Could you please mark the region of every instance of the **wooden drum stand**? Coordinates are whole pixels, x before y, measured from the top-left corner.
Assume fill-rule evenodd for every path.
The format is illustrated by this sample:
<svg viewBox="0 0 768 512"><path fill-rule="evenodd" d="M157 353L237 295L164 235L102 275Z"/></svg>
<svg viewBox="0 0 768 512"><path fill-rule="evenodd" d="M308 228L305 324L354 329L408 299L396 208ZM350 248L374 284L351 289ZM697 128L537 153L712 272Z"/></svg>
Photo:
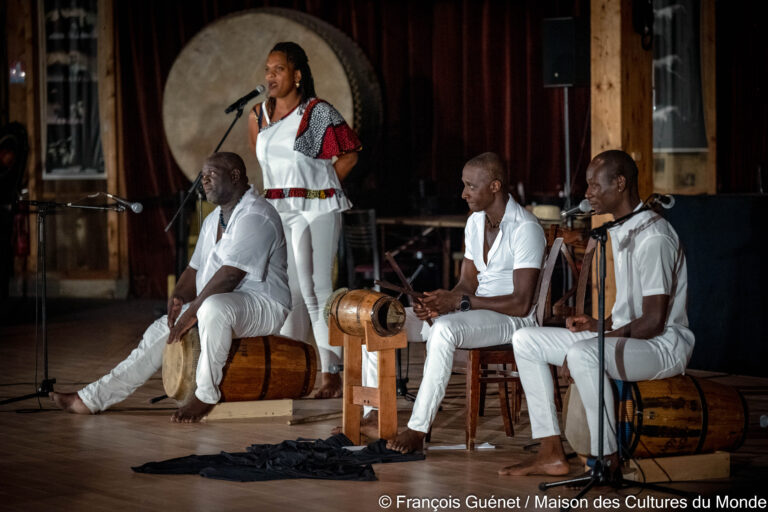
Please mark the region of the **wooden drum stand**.
<svg viewBox="0 0 768 512"><path fill-rule="evenodd" d="M393 439L397 433L395 349L407 347L406 334L403 329L405 314L402 305L387 295L366 290L352 290L335 298L329 314L329 341L331 346L344 346L343 407L343 432L354 444L361 444L360 424L363 406L378 407L378 434L381 439ZM364 344L369 352L378 352L378 388L362 386L362 348Z"/></svg>

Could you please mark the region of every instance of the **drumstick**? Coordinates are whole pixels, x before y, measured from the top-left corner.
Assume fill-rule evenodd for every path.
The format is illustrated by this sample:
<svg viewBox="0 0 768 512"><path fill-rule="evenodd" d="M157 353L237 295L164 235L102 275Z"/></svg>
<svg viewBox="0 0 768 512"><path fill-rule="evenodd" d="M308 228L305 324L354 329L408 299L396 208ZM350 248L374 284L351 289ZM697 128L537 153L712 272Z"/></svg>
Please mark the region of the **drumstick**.
<svg viewBox="0 0 768 512"><path fill-rule="evenodd" d="M403 287L407 290L413 291L413 288L410 282L404 275L401 270L391 253L388 251L384 253L384 255L386 260L388 261L403 285ZM434 324L431 318L427 318L426 321L430 327Z"/></svg>
<svg viewBox="0 0 768 512"><path fill-rule="evenodd" d="M375 280L373 283L383 288L405 294L417 299L425 297L423 293L401 287L388 282L387 281Z"/></svg>

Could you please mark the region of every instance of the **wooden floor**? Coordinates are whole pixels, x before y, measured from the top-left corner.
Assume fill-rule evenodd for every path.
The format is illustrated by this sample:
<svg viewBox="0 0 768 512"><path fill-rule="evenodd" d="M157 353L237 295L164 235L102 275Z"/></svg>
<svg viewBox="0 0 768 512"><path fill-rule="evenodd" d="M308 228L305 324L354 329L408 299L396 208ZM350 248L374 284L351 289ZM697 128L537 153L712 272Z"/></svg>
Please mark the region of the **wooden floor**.
<svg viewBox="0 0 768 512"><path fill-rule="evenodd" d="M511 510L494 504L473 507L466 497L520 499L518 507L529 510L557 510L554 500L542 505L541 496L555 500L574 496L575 491L562 488L550 490L546 495L537 489L543 477L507 478L496 476L497 469L526 456L531 434L525 410L513 439L504 436L495 395L489 397L486 417L480 419L478 441L493 443L496 449L471 453L464 451L429 451L426 461L375 465L378 482L342 482L318 480L286 480L266 482L235 483L190 476L139 475L129 469L144 462L188 455L242 450L252 443L274 443L299 437L325 438L340 419L290 426L285 419L235 420L189 425L169 424L171 409L167 403L148 405L147 399L163 393L159 374L123 403L108 412L93 416L76 416L53 410L47 399L32 399L0 406L0 510L27 511L57 510L117 511L124 510L193 511L266 510L369 511L384 510L379 504L380 496L458 500L458 504L393 504L389 510L452 510ZM49 375L57 379L56 390L74 391L103 374L129 353L146 325L162 310L163 303L143 301L116 302L72 300L49 303ZM759 427L759 415L768 412L768 379L717 375L713 377L743 389L752 412L747 443L732 456L732 479L675 484L676 488L699 492L713 499L717 496L767 497L768 457L767 431ZM3 308L0 332L0 400L34 391L36 346L33 303L15 301ZM434 427L431 446L463 443L463 376L454 376ZM641 492L636 488L618 491L602 488L588 493L589 502L598 497L618 498L622 506L610 510L673 510L660 505L632 508L626 497ZM295 417L341 411L341 400L309 400L297 401ZM411 351L411 362L423 362L423 344L415 344ZM400 425L407 421L411 404L400 398ZM414 392L418 387L419 364L411 364L411 388ZM643 491L638 498L654 497L659 500L672 495ZM572 475L580 474L579 464L573 460ZM43 378L41 364L36 378Z"/></svg>

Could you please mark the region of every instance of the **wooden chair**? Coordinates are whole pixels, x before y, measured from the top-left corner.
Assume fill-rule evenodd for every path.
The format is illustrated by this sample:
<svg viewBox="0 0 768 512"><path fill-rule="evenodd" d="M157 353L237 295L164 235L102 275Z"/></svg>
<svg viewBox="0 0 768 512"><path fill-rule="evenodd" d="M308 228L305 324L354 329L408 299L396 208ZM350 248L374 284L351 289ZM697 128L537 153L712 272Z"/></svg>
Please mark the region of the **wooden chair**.
<svg viewBox="0 0 768 512"><path fill-rule="evenodd" d="M484 388L491 383L497 383L499 387L500 406L506 434L510 437L514 436L513 421L519 420L522 391L514 357L512 343L467 350L468 356L466 372L466 445L468 450L473 451L477 427L477 421L485 393ZM549 293L549 289L556 260L559 256L563 242L563 238L555 238L552 243L540 273L537 289L534 295L537 321L540 326L546 309L538 306L545 304ZM502 365L502 370L488 369L488 365ZM510 389L512 398L510 402Z"/></svg>
<svg viewBox="0 0 768 512"><path fill-rule="evenodd" d="M381 269L376 224L375 209L351 210L343 212L343 237L349 289L359 288L368 282L381 279Z"/></svg>

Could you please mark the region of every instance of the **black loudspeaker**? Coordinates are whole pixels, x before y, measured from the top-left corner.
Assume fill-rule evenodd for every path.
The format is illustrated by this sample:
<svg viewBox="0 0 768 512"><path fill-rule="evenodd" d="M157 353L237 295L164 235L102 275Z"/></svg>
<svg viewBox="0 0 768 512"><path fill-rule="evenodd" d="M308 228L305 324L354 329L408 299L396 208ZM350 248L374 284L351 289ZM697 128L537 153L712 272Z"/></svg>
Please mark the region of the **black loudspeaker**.
<svg viewBox="0 0 768 512"><path fill-rule="evenodd" d="M589 74L589 35L586 21L571 17L543 19L542 34L543 81L545 87L584 86L588 84Z"/></svg>

